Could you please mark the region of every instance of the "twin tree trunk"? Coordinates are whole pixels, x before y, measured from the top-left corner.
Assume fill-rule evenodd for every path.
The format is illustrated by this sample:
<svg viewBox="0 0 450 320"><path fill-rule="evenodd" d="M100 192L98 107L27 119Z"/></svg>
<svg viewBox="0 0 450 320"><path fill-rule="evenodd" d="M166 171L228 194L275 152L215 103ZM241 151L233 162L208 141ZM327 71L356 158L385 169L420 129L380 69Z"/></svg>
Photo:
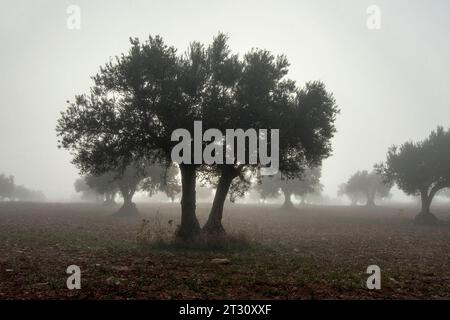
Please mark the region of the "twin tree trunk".
<svg viewBox="0 0 450 320"><path fill-rule="evenodd" d="M225 231L222 225L223 210L225 201L231 185L232 181L236 176L231 170L224 169L219 180L212 206L207 223L203 226L203 231L209 234L220 233L224 233Z"/></svg>
<svg viewBox="0 0 450 320"><path fill-rule="evenodd" d="M181 224L177 232L177 236L184 240L192 240L200 231L200 226L196 216L196 167L192 165L187 165L181 164L180 169L182 181L181 215Z"/></svg>

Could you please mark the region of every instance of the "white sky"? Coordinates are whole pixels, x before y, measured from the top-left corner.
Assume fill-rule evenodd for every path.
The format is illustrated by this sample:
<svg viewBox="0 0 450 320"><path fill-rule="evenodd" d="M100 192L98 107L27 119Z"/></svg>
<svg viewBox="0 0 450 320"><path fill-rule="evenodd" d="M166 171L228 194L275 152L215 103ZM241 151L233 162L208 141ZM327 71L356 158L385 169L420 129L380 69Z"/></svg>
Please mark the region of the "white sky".
<svg viewBox="0 0 450 320"><path fill-rule="evenodd" d="M371 168L374 163L384 160L387 149L390 145L423 138L438 125L450 127L450 47L449 43L450 17L450 2L444 0L418 1L405 0L369 1L336 0L284 1L173 1L105 1L49 0L32 1L2 0L0 15L0 173L14 174L17 183L41 190L52 200L69 200L74 192L73 184L78 172L71 164L69 152L56 149L55 126L59 113L76 94L87 92L91 82L90 78L110 57L129 50L129 36L142 38L158 34L182 51L194 40L209 43L218 30L229 34L231 49L241 54L254 47L266 48L278 54L286 54L291 64L289 76L300 85L309 80L322 80L334 94L342 111L337 120L338 132L333 141L334 155L324 162L323 182L327 194L335 197L338 184L346 180L355 170ZM69 30L66 26L67 8L71 3L81 7L81 30ZM381 7L381 30L368 30L366 9L371 3Z"/></svg>

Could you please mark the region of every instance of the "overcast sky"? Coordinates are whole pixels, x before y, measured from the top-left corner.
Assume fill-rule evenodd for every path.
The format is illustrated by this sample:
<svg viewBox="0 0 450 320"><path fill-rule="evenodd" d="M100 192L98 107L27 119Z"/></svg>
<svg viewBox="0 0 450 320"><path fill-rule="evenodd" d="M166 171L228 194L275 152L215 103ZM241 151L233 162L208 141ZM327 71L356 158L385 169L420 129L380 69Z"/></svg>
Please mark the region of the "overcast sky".
<svg viewBox="0 0 450 320"><path fill-rule="evenodd" d="M450 128L450 36L450 1L402 1L398 0L378 1L353 0L267 1L180 1L95 0L83 1L34 1L2 0L0 14L0 173L14 174L17 183L43 191L50 200L69 200L74 193L73 184L78 175L66 150L58 150L55 132L56 121L67 100L73 100L74 95L86 92L92 83L90 79L110 57L128 51L130 37L146 38L149 34L162 35L166 42L184 51L193 39L208 43L219 30L229 35L232 51L242 54L254 47L266 48L277 54L286 54L291 64L289 77L301 85L310 80L322 80L334 94L341 111L337 121L338 132L333 140L333 156L326 160L323 167L323 183L327 194L335 197L338 184L346 180L355 170L371 169L374 163L384 160L389 145L423 138L439 124ZM81 30L67 29L67 7L73 3L81 8ZM366 10L373 3L381 8L381 30L369 30L366 23L368 16Z"/></svg>

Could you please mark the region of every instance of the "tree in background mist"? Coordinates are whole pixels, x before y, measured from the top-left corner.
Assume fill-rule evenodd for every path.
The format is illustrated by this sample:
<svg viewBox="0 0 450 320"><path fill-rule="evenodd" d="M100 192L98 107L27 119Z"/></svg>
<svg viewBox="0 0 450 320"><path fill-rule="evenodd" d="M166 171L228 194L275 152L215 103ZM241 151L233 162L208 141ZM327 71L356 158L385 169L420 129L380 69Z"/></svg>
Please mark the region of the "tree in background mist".
<svg viewBox="0 0 450 320"><path fill-rule="evenodd" d="M305 168L320 165L322 160L330 155L331 149L330 140L335 131L334 122L338 109L332 94L326 91L324 84L320 82L308 82L304 88L298 88L293 80L286 78L290 64L284 55L276 56L266 50L254 49L244 55L242 59L232 53L228 46L226 36L220 34L214 40L210 48L210 65L214 66L211 81L207 84L204 119L208 127L217 128L223 132L229 128L246 130L253 129L280 129L279 143L280 171L286 179L294 179L300 177ZM251 179L262 166L249 164L249 154L246 155L246 161L238 162L235 154L235 164L216 165L208 172L211 183L216 186L216 192L207 222L202 231L209 233L223 233L222 220L224 205L228 193L232 202L238 197L243 196L250 186ZM266 139L269 149L272 141Z"/></svg>
<svg viewBox="0 0 450 320"><path fill-rule="evenodd" d="M1 173L0 178L0 200L8 199L11 200L14 191L15 185L13 176L7 176Z"/></svg>
<svg viewBox="0 0 450 320"><path fill-rule="evenodd" d="M322 193L323 189L323 185L320 183L318 188L312 192L303 194L304 195L295 195L294 193L294 199L298 198L300 200L300 204L303 205L322 203L323 203L330 200L329 199L328 197L323 195Z"/></svg>
<svg viewBox="0 0 450 320"><path fill-rule="evenodd" d="M95 201L102 202L106 205L114 205L116 196L119 191L118 185L116 181L117 180L116 176L114 172L110 172L100 175L88 175L80 179L77 179L75 183L75 188L76 192L81 193L81 199L88 201Z"/></svg>
<svg viewBox="0 0 450 320"><path fill-rule="evenodd" d="M81 193L81 200L90 202L93 201L99 202L103 200L103 199L102 195L98 193L93 189L86 183L86 178L78 178L74 183L74 188L77 193Z"/></svg>
<svg viewBox="0 0 450 320"><path fill-rule="evenodd" d="M138 210L132 200L136 192L140 190L145 191L151 196L163 188L163 180L165 173L165 168L160 166L152 165L145 163L135 163L128 165L124 171L114 172L110 172L100 175L89 175L75 182L75 188L77 192L81 192L83 200L94 200L101 201L106 205L111 205L115 204L116 193L120 193L123 199L123 205L115 214L125 216L138 214Z"/></svg>
<svg viewBox="0 0 450 320"><path fill-rule="evenodd" d="M122 173L131 164L146 158L153 163L170 163L172 150L179 141L172 141L172 133L177 129L184 129L194 137L194 121L201 120L203 124L203 131L212 128L221 130L229 128L254 129L280 129L280 168L284 176L294 178L300 175L305 167L318 164L331 153L330 141L335 131L334 121L338 111L333 97L321 82L309 82L300 90L293 81L285 78L289 64L284 56L276 57L266 50L253 50L240 59L228 49L226 35L219 34L208 48L194 41L183 55L177 55L174 47L165 45L161 37L151 37L142 43L137 39L131 39L131 48L128 53L117 57L105 65L93 79L94 84L89 95L77 96L75 100L61 116L57 128L60 146L71 151L74 156L73 163L79 167L82 173L99 174L120 169ZM224 231L221 222L224 201L230 191L234 195L240 195L248 185L248 180L241 183L234 181L237 177L244 179L254 173L258 166L247 166L236 163L231 166L184 164L179 165L181 176L181 223L176 235L186 240L194 238L201 230L196 214L196 178L204 170L217 187L213 205L207 222L203 229L207 232ZM190 152L192 164L194 152Z"/></svg>
<svg viewBox="0 0 450 320"><path fill-rule="evenodd" d="M200 44L192 43L186 55L177 56L175 48L165 45L161 37L155 36L142 43L137 39L130 39L131 47L128 53L120 55L105 65L93 78L94 84L89 95L79 95L69 106L58 121L57 131L60 146L73 152L74 157L73 162L82 173L102 174L106 172L119 170L126 175L126 168L133 163L146 159L154 164L166 165L171 162L171 150L178 143L171 140L172 132L177 129L186 129L193 135L194 120L201 119L201 111L199 107L206 77L203 67L198 64L203 62L203 52ZM198 165L180 164L182 188L181 205L181 223L177 233L181 238L188 239L193 237L201 230L195 212L195 186Z"/></svg>
<svg viewBox="0 0 450 320"><path fill-rule="evenodd" d="M421 200L421 210L415 219L416 223L421 224L435 224L439 221L430 211L430 207L434 197L439 191L450 187L450 130L446 130L442 127L438 127L435 131L432 131L428 137L422 141L418 142L407 142L399 146L393 146L388 150L386 162L377 166L378 172L383 175L384 179L391 183L396 183L397 186L408 195L420 196Z"/></svg>
<svg viewBox="0 0 450 320"><path fill-rule="evenodd" d="M438 195L442 197L445 197L450 199L450 188L446 188L448 189L445 189L439 192Z"/></svg>
<svg viewBox="0 0 450 320"><path fill-rule="evenodd" d="M20 185L16 185L13 176L7 176L1 173L0 178L0 200L3 201L7 199L10 201L23 201L38 202L42 202L46 200L45 195L40 191L32 190Z"/></svg>
<svg viewBox="0 0 450 320"><path fill-rule="evenodd" d="M303 199L306 195L320 192L323 188L320 182L321 174L321 167L316 167L314 168L305 170L301 177L293 179L287 179L280 173L274 176L266 176L262 177L260 182L257 186L257 189L262 199L274 198L275 199L283 195L284 199L284 202L281 208L289 210L294 208L292 201L292 196L297 196Z"/></svg>
<svg viewBox="0 0 450 320"><path fill-rule="evenodd" d="M358 191L356 192L352 192L351 190L347 189L347 183L343 183L339 185L337 194L339 198L340 197L347 196L351 202L352 207L353 206L357 206L359 202L363 202L365 199L364 195Z"/></svg>
<svg viewBox="0 0 450 320"><path fill-rule="evenodd" d="M366 206L375 206L375 199L382 199L390 196L390 190L393 184L383 181L383 177L374 171L370 173L365 170L361 171L358 171L349 178L348 182L339 186L338 195L339 196L347 195L351 199L352 205L357 205L358 201L366 201Z"/></svg>

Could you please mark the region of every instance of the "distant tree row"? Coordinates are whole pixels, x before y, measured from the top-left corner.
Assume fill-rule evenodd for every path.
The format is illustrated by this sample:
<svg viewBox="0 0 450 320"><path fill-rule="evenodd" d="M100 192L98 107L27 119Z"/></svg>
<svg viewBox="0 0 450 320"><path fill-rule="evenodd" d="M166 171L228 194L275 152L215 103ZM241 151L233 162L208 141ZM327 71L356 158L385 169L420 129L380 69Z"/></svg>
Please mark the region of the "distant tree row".
<svg viewBox="0 0 450 320"><path fill-rule="evenodd" d="M31 190L25 187L20 185L16 185L13 176L7 176L3 174L0 174L0 201L7 201L5 200L14 201L29 201L36 202L45 201L45 197L43 193L39 191Z"/></svg>
<svg viewBox="0 0 450 320"><path fill-rule="evenodd" d="M102 202L107 205L115 204L116 195L119 193L124 201L123 205L117 213L122 215L133 214L137 212L136 206L132 201L134 194L138 191L146 191L150 197L158 191L164 192L173 202L176 196L181 192L181 186L178 179L179 169L175 164L168 167L147 163L135 163L128 165L124 171L110 171L100 175L88 175L75 181L75 190L80 193L82 200Z"/></svg>
<svg viewBox="0 0 450 320"><path fill-rule="evenodd" d="M376 199L389 198L389 191L394 184L408 195L420 197L421 203L421 210L414 220L419 224L435 224L439 222L436 216L430 211L432 202L436 195L440 195L450 197L450 129L446 130L439 126L425 139L418 142L409 141L399 146L393 146L388 150L386 162L375 165L374 172L359 171L350 178L348 182L339 186L338 195L342 196L346 195L351 201L353 206L365 200L368 206L373 206Z"/></svg>
<svg viewBox="0 0 450 320"><path fill-rule="evenodd" d="M364 202L368 206L375 206L375 199L382 199L390 197L390 190L392 187L392 183L386 183L381 175L374 171L370 172L363 170L364 171L359 171L352 175L346 183L340 185L338 191L338 197L347 196L350 200L352 205L356 205L360 202Z"/></svg>
<svg viewBox="0 0 450 320"><path fill-rule="evenodd" d="M256 188L260 195L263 201L271 198L276 199L282 195L284 198L284 202L282 206L283 209L293 209L294 207L292 200L292 196L296 196L301 199L302 203L306 203L308 195L315 194L320 194L323 188L322 184L320 183L321 173L321 167L314 167L304 171L301 176L293 179L289 179L285 177L280 173L274 176L263 176L259 184L257 184Z"/></svg>
<svg viewBox="0 0 450 320"><path fill-rule="evenodd" d="M279 130L279 170L286 179L294 179L300 177L305 168L319 166L331 153L331 140L336 130L334 123L339 110L332 95L322 82L309 82L300 88L293 80L286 78L290 64L284 55L276 56L266 50L254 49L242 56L232 53L228 46L228 38L223 34L218 34L208 46L193 41L187 51L179 55L174 47L165 44L161 37L150 37L144 42L132 38L130 50L107 63L93 78L94 83L89 93L77 96L62 114L57 126L60 147L70 150L73 156L73 163L79 168L82 175L99 175L115 170L122 175L130 164L148 161L166 167L172 162L172 151L179 141L172 141L172 133L177 129L183 129L194 137L194 121L202 121L202 134L208 129L217 129L221 132L230 129ZM194 145L191 143L191 151L182 156L191 160L180 165L182 195L181 200L181 222L176 234L182 239L192 239L202 231L209 233L223 232L222 217L225 200L229 194L234 198L245 193L261 166L260 161L256 164L236 160L231 164L194 164ZM196 185L198 179L214 187L215 193L208 219L202 229L196 215ZM267 138L267 149L271 150L271 139ZM208 145L203 142L201 152L205 151Z"/></svg>

